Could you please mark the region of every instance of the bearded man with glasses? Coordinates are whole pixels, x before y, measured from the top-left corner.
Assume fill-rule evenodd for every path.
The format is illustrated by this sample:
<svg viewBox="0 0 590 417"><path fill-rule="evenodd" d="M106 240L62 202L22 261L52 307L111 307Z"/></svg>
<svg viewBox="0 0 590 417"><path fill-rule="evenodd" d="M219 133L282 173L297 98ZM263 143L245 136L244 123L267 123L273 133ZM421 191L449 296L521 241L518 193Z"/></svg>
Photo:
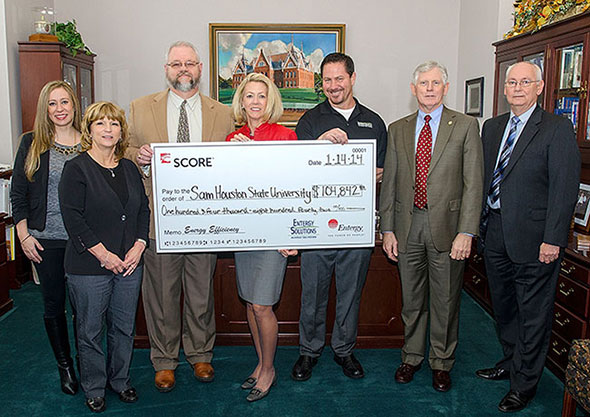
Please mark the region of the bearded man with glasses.
<svg viewBox="0 0 590 417"><path fill-rule="evenodd" d="M142 289L143 304L151 349L151 360L155 370L155 386L161 392L168 392L175 387L175 370L178 364L181 338L186 360L191 364L195 378L202 382L211 382L214 378L214 372L211 362L215 337L213 286L213 275L216 263L216 254L210 253L157 254L155 250L155 237L153 217L150 226L150 243L144 254L145 265ZM142 169L146 191L149 197L152 216L154 211L150 173L152 154L150 143L161 143L223 141L234 128L231 109L199 93L199 84L203 66L196 48L189 42L179 41L171 45L166 56L165 75L169 89L134 100L130 106L130 145L126 155ZM180 306L181 290L184 296L182 315Z"/></svg>

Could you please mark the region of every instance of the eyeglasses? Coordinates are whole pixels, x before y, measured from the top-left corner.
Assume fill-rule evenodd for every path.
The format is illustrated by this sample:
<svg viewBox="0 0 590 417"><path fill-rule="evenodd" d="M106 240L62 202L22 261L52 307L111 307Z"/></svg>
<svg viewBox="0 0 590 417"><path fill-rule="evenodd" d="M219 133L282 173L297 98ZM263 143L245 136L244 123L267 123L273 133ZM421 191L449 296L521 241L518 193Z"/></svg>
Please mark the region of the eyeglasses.
<svg viewBox="0 0 590 417"><path fill-rule="evenodd" d="M526 79L518 81L514 80L509 80L505 82L505 85L510 88L514 88L518 85L523 88L527 88L531 86L533 83L537 83L540 81L534 81Z"/></svg>
<svg viewBox="0 0 590 417"><path fill-rule="evenodd" d="M171 68L175 70L180 70L183 66L190 70L194 69L199 63L200 62L191 61L187 61L183 63L178 61L173 61L175 62L167 63L166 65Z"/></svg>

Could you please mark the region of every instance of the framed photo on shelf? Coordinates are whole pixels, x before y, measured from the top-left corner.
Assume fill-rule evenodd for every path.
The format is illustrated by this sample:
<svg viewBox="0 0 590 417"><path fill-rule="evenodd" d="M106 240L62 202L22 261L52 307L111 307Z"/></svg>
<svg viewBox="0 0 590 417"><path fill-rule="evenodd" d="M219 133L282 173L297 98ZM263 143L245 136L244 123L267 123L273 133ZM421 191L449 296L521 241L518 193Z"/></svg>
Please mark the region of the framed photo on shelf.
<svg viewBox="0 0 590 417"><path fill-rule="evenodd" d="M484 77L480 77L473 79L465 81L465 114L477 117L483 117L483 97Z"/></svg>
<svg viewBox="0 0 590 417"><path fill-rule="evenodd" d="M586 233L590 232L590 185L580 183L578 198L575 208L574 214L574 218L575 228Z"/></svg>
<svg viewBox="0 0 590 417"><path fill-rule="evenodd" d="M210 96L222 103L230 105L236 88L244 77L252 72L263 73L273 81L280 91L283 103L284 112L280 122L286 125L294 126L301 116L308 110L324 100L320 70L321 60L331 52L344 52L345 42L345 24L257 24L211 23L209 27L210 69Z"/></svg>

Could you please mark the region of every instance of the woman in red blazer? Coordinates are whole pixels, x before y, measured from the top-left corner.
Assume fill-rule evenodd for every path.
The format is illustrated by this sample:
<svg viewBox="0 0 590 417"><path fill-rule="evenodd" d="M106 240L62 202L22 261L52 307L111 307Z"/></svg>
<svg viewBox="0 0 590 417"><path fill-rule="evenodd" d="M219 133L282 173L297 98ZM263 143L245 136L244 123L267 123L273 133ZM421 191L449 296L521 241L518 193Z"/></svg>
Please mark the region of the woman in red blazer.
<svg viewBox="0 0 590 417"><path fill-rule="evenodd" d="M278 323L272 307L277 303L280 297L288 256L297 254L296 250L279 250L281 251L270 250L235 252L236 276L239 296L246 301L247 318L259 362L255 369L240 387L244 389L250 389L247 400L251 402L264 398L276 382L276 373L273 366L278 336ZM277 88L269 78L259 73L251 73L239 85L233 97L232 108L236 121L244 126L229 135L226 140L242 142L256 141L297 140L295 132L277 123L283 112L281 97Z"/></svg>

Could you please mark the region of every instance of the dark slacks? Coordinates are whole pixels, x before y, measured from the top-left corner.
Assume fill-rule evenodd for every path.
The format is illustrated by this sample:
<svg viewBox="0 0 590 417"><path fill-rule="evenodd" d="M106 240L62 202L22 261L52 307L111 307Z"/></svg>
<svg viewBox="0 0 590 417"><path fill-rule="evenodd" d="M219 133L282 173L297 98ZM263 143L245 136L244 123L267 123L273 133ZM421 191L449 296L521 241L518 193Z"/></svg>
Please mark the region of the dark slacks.
<svg viewBox="0 0 590 417"><path fill-rule="evenodd" d="M319 357L325 344L326 324L326 315L329 296L329 291L333 272L335 273L336 295L336 315L331 338L331 345L335 354L342 357L350 355L356 343L360 301L369 266L370 259L373 248L317 250L303 251L301 255L301 280L302 288L300 321L299 325L300 337L300 353L312 357Z"/></svg>
<svg viewBox="0 0 590 417"><path fill-rule="evenodd" d="M107 384L116 392L120 392L131 387L129 379L129 370L133 349L133 337L138 299L141 286L143 267L139 266L130 276L114 275L67 275L68 285L71 295L71 300L77 312L77 324L78 349L80 361L80 378L81 386L87 398L104 397ZM103 325L106 321L107 336L107 356L106 361L102 346Z"/></svg>
<svg viewBox="0 0 590 417"><path fill-rule="evenodd" d="M490 212L485 242L484 257L498 333L504 356L497 364L498 368L509 370L510 374L511 389L529 396L534 395L543 370L550 339L554 300L561 256L551 264L545 264L538 261L527 263L516 263L511 261L504 244L501 214Z"/></svg>
<svg viewBox="0 0 590 417"><path fill-rule="evenodd" d="M155 371L175 369L178 365L181 337L183 350L187 361L192 365L198 362L211 362L215 338L214 296L213 279L216 263L216 254L204 253L170 254L156 254L155 249L156 245L153 239L144 254L145 272L142 287L143 303L151 349L150 356ZM181 292L184 296L181 317Z"/></svg>
<svg viewBox="0 0 590 417"><path fill-rule="evenodd" d="M405 252L399 252L399 268L402 291L402 316L405 340L401 355L402 362L417 366L424 360L427 333L430 332L429 366L434 370L450 371L455 363L455 353L458 343L460 297L463 280L464 262L451 259L448 251L442 253L436 249L433 242L428 217L428 211L415 208Z"/></svg>
<svg viewBox="0 0 590 417"><path fill-rule="evenodd" d="M42 260L40 264L34 263L40 282L44 306L44 318L51 319L59 317L65 313L66 303L66 282L64 266L65 245L66 241L48 240L41 240L39 241L44 248L40 253Z"/></svg>

